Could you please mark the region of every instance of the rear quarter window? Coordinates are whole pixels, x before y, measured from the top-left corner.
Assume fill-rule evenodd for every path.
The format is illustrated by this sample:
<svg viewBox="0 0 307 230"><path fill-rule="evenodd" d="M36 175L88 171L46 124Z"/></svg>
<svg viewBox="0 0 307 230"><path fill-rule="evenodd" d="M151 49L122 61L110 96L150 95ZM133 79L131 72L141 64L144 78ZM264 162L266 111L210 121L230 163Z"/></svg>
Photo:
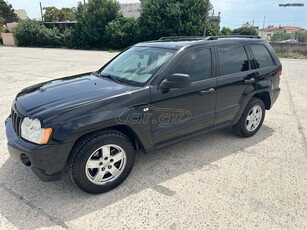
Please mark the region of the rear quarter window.
<svg viewBox="0 0 307 230"><path fill-rule="evenodd" d="M263 45L250 45L252 51L254 56L254 60L256 67L257 68L261 68L269 66L271 66L275 65L273 60L269 52L265 46Z"/></svg>
<svg viewBox="0 0 307 230"><path fill-rule="evenodd" d="M220 71L220 76L248 71L249 69L249 61L245 50L243 46L224 46L218 48L219 65Z"/></svg>

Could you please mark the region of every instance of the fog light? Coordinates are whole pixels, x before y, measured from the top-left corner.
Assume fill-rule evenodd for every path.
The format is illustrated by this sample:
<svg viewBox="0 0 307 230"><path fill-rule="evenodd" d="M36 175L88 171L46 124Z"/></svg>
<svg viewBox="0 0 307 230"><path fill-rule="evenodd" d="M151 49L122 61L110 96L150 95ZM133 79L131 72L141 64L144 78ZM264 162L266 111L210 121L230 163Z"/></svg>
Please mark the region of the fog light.
<svg viewBox="0 0 307 230"><path fill-rule="evenodd" d="M21 161L25 166L30 167L31 166L31 162L29 158L26 154L21 154L20 157Z"/></svg>

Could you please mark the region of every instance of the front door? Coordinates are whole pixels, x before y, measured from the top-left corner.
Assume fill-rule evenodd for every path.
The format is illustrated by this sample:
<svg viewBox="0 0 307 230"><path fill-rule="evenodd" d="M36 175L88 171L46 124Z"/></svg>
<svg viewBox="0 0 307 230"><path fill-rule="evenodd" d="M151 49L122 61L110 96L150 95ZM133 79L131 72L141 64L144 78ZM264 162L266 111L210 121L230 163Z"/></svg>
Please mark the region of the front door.
<svg viewBox="0 0 307 230"><path fill-rule="evenodd" d="M165 141L178 138L181 136L212 126L215 116L215 106L216 96L215 87L217 86L217 82L216 78L212 78L212 57L210 48L203 48L201 49L191 50L181 58L181 59L174 67L167 76L176 73L188 74L191 76L192 84L190 87L178 89L172 89L165 93L158 90L157 86L151 88L151 93L152 101L150 111L151 109L152 117L153 145L156 145Z"/></svg>

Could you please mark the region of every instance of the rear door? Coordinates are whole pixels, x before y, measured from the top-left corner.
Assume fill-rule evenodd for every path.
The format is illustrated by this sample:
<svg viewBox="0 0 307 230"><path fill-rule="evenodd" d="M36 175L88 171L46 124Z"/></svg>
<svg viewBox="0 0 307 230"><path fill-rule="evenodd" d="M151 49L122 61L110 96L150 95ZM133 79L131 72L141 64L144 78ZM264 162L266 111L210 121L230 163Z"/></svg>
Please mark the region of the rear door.
<svg viewBox="0 0 307 230"><path fill-rule="evenodd" d="M254 66L256 70L256 74L258 77L259 81L265 80L269 80L272 81L272 88L278 88L279 84L278 67L278 63L275 63L268 49L267 48L264 44L253 44L249 46L252 52L253 56L253 58ZM261 85L257 88L261 87Z"/></svg>
<svg viewBox="0 0 307 230"><path fill-rule="evenodd" d="M224 45L216 46L216 50L218 59L218 73L217 84L218 82L217 90L216 113L215 125L223 123L230 122L234 119L240 107L240 101L242 97L244 90L249 86L255 84L255 71L251 67L251 61L247 48L244 44L233 44L231 45Z"/></svg>

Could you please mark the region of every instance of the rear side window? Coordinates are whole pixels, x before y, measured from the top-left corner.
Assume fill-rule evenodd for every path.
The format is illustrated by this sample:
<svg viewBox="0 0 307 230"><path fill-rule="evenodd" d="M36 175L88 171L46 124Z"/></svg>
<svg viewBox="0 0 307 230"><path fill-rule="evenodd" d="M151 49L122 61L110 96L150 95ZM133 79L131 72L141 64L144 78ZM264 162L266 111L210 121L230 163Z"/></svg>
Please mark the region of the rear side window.
<svg viewBox="0 0 307 230"><path fill-rule="evenodd" d="M249 70L249 63L247 55L243 46L227 46L223 47L219 47L218 50L219 63L220 71L220 76L225 75L247 71Z"/></svg>
<svg viewBox="0 0 307 230"><path fill-rule="evenodd" d="M260 45L252 45L250 46L253 53L255 59L254 59L256 66L256 68L261 68L274 65L273 59L272 58L269 52L265 47L266 46Z"/></svg>
<svg viewBox="0 0 307 230"><path fill-rule="evenodd" d="M171 72L171 74L178 73L189 74L191 77L192 82L194 82L203 80L211 78L211 53L210 49L202 49L200 50L193 50L187 53L176 65Z"/></svg>

